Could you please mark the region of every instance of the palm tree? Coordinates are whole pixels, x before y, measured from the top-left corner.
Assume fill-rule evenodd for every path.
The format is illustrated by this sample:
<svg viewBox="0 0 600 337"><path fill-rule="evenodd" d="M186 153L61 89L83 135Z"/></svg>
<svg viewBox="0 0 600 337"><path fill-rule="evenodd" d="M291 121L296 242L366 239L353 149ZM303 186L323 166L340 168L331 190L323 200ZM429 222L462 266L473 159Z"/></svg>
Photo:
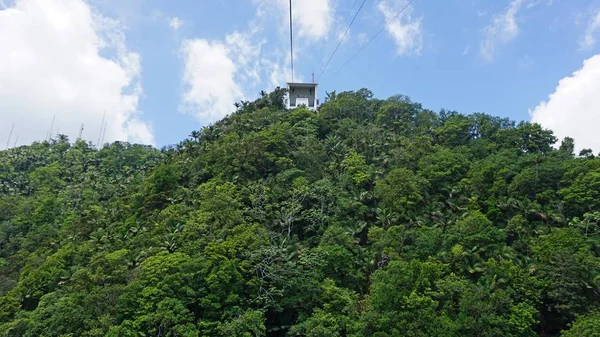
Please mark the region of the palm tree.
<svg viewBox="0 0 600 337"><path fill-rule="evenodd" d="M195 130L190 133L189 137L191 137L194 141L199 142L200 139L202 135L203 134L199 131Z"/></svg>

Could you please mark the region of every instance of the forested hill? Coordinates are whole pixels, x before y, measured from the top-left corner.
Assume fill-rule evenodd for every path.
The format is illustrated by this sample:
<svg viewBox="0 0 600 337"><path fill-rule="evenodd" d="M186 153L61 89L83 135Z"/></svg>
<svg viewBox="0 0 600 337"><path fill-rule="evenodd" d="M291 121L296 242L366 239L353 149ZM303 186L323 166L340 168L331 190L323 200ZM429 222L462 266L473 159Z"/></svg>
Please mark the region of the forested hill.
<svg viewBox="0 0 600 337"><path fill-rule="evenodd" d="M118 142L97 149L82 140L72 143L65 137L0 152L0 336L113 337L162 336L478 336L552 336L579 337L600 336L600 160L587 150L575 156L572 138L558 142L551 132L535 124L519 123L483 114L462 115L451 111L432 112L400 95L381 101L365 89L354 92L333 93L317 113L302 108L286 111L281 104L282 90L277 90L254 102L240 102L235 113L216 124L195 132L176 146L161 150Z"/></svg>

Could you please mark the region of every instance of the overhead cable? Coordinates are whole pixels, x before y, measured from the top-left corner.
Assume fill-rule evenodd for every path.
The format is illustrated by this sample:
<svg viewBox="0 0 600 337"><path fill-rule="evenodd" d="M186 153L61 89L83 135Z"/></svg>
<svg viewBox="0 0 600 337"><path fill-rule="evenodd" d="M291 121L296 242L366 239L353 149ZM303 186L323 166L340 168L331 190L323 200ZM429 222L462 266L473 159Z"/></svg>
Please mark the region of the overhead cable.
<svg viewBox="0 0 600 337"><path fill-rule="evenodd" d="M414 1L415 0L411 0L393 17L389 20L387 21L385 25L366 42L363 46L344 63L336 72L331 75L332 77L338 73L349 63L363 50L383 31L386 29L389 24L400 16Z"/></svg>
<svg viewBox="0 0 600 337"><path fill-rule="evenodd" d="M352 25L353 24L364 5L366 1L367 0L363 0L360 6L349 24L334 50L333 51L325 65L321 71L317 78L317 82L325 71L345 38Z"/></svg>

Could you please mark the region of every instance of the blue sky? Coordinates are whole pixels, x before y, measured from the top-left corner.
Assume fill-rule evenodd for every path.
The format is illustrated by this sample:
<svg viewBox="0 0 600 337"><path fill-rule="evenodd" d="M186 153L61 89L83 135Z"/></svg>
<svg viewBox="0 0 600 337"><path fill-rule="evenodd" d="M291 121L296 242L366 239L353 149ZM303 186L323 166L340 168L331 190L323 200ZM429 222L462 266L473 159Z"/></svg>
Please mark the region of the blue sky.
<svg viewBox="0 0 600 337"><path fill-rule="evenodd" d="M193 130L218 120L231 111L236 100L256 98L260 90L270 90L290 79L289 51L288 0L208 0L204 1L114 0L1 0L0 5L0 29L16 34L0 34L0 44L9 52L0 57L0 148L8 138L10 126L15 125L11 143L19 136L19 145L43 139L50 133L66 133L74 140L84 123L83 137L92 141L128 140L161 146L179 142ZM338 69L409 0L366 0L356 20L332 61L319 80L319 96L324 97L326 91L355 90L366 86L381 98L403 93L432 110L451 109L464 113L483 112L519 120L533 120L553 129L559 137L574 136L579 147L600 148L593 126L600 121L600 56L596 57L600 50L600 1L567 0L416 0L354 59L343 68ZM295 78L309 81L313 72L318 76L362 0L293 0L295 16ZM49 129L54 116L57 124Z"/></svg>

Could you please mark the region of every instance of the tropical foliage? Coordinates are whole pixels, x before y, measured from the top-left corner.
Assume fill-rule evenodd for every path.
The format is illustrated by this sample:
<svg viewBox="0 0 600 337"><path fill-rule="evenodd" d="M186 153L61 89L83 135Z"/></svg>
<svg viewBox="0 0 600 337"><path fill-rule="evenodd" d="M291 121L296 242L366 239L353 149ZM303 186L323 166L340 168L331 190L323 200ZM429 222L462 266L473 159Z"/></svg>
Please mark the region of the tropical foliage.
<svg viewBox="0 0 600 337"><path fill-rule="evenodd" d="M72 144L65 136L0 152L0 336L110 337L161 336L600 336L600 161L588 149L575 156L573 139L558 141L551 132L537 125L477 113L466 116L453 111L432 112L402 95L377 100L368 89L328 94L328 101L316 113L302 107L287 112L282 105L283 90L277 89L256 101L236 103L237 111L218 123L196 131L178 145L160 149L117 142L97 148L79 139Z"/></svg>

